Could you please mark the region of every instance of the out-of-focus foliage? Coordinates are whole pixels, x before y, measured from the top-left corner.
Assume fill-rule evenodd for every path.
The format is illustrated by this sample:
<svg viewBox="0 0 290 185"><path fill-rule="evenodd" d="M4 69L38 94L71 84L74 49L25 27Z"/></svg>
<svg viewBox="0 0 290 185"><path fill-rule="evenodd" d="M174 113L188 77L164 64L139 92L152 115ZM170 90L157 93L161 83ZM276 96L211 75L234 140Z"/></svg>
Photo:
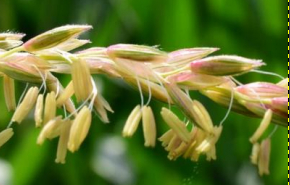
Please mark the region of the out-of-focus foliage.
<svg viewBox="0 0 290 185"><path fill-rule="evenodd" d="M111 123L104 125L96 116L88 137L78 153L68 155L66 165L54 164L57 141L47 142L42 147L36 146L36 138L39 131L34 128L32 121L28 119L20 126L15 126L15 135L0 151L0 160L6 160L6 168L1 167L4 163L0 161L0 173L4 175L4 170L11 169L12 175L12 184L18 185L47 184L68 184L72 185L91 184L105 185L110 184L128 185L132 184L141 185L187 185L236 184L240 185L271 184L279 185L287 183L287 130L280 127L272 138L272 148L270 170L270 176L259 177L256 168L250 164L249 156L251 152L251 146L249 138L261 120L248 118L232 112L224 125L223 135L217 145L217 161L207 162L203 158L197 163L181 159L174 161L167 160L166 153L159 143L155 149L148 149L143 147L143 138L141 128L132 139L124 139L120 138L123 125L132 108L140 101L138 93L119 81L113 80L103 76L95 76L96 80L104 96L111 104L116 113L110 115ZM57 26L76 23L93 25L94 29L84 36L90 38L93 44L88 46L106 46L117 43L128 43L152 45L158 45L166 51L189 47L218 47L222 49L216 54L234 54L250 58L262 59L267 65L262 70L276 72L283 76L287 76L287 44L286 3L281 1L243 0L142 0L34 0L0 0L0 32L7 31L23 32L27 34L26 39ZM197 93L193 93L192 97L197 98L205 104L217 124L226 113L226 109L221 108ZM3 90L0 89L0 126L1 130L5 128L12 114L7 112L4 101ZM262 81L278 82L279 78L251 73L238 78L241 82ZM159 133L168 129L159 116L160 109L159 102L151 101L157 117ZM26 84L17 83L18 97ZM68 77L61 77L64 84L68 83Z"/></svg>

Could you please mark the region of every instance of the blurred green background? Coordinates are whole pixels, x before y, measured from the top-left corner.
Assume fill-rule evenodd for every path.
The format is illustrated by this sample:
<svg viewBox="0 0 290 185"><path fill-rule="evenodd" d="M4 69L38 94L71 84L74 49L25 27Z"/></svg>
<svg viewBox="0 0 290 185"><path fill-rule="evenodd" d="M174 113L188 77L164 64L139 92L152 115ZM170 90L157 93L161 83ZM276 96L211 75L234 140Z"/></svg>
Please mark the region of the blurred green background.
<svg viewBox="0 0 290 185"><path fill-rule="evenodd" d="M232 112L224 125L223 133L217 145L217 160L213 162L207 162L203 157L197 164L181 158L176 161L168 161L166 153L159 143L155 149L144 148L141 127L133 138L129 139L120 138L123 125L132 108L140 101L138 93L118 80L111 79L101 76L96 76L96 80L104 96L111 104L116 113L109 115L111 122L108 126L104 124L95 116L89 135L79 151L73 154L68 153L66 165L54 164L57 141L46 142L42 147L36 145L36 140L39 130L34 128L32 117L28 118L21 126L15 125L15 136L5 145L0 149L0 177L2 185L11 184L15 185L58 184L81 185L81 184L116 185L209 185L219 184L256 185L269 184L281 185L287 183L287 129L280 127L272 138L272 148L270 170L270 176L259 177L256 168L248 162L252 146L249 142L249 138L261 120L248 118ZM287 1L239 0L117 0L0 0L0 33L7 30L26 33L25 40L49 29L66 24L91 24L95 28L83 37L91 39L92 44L86 46L106 46L117 43L128 43L152 45L159 45L163 50L168 51L189 47L218 47L222 49L215 54L234 54L250 58L261 59L268 64L262 70L271 71L287 77ZM193 93L193 98L199 99L208 109L217 124L226 113L226 109L221 108L197 93ZM4 101L3 90L0 90L0 130L4 129L13 115L7 112ZM252 73L237 78L244 83L254 81L263 81L278 82L279 78ZM158 125L158 136L168 129L158 115L162 104L152 100ZM19 96L23 88L23 84L17 83ZM68 83L68 77L61 77L64 84Z"/></svg>

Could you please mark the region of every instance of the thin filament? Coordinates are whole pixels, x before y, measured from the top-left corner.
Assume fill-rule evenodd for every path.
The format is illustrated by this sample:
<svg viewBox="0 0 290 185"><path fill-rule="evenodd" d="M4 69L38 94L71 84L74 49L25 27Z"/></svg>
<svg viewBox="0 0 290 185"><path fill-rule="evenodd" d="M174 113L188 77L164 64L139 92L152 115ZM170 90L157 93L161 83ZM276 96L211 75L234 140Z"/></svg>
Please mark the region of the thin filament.
<svg viewBox="0 0 290 185"><path fill-rule="evenodd" d="M226 114L222 120L219 125L222 126L220 125L224 125L223 124L228 117L231 111L233 103L234 97L234 90L235 89L231 88L231 97L229 106Z"/></svg>
<svg viewBox="0 0 290 185"><path fill-rule="evenodd" d="M270 72L258 70L252 70L249 72L255 72L261 74L269 75L278 77L282 79L283 81L284 77L278 74Z"/></svg>

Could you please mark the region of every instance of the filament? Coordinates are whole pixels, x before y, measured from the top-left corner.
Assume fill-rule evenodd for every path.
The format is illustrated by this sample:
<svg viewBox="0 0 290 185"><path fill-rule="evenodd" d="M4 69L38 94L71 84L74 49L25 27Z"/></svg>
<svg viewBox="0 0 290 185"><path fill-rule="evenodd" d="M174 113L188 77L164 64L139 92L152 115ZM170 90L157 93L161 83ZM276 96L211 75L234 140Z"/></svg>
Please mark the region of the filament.
<svg viewBox="0 0 290 185"><path fill-rule="evenodd" d="M220 123L220 126L223 124L228 117L231 111L233 103L234 97L234 90L235 89L231 88L231 97L229 106L226 114Z"/></svg>

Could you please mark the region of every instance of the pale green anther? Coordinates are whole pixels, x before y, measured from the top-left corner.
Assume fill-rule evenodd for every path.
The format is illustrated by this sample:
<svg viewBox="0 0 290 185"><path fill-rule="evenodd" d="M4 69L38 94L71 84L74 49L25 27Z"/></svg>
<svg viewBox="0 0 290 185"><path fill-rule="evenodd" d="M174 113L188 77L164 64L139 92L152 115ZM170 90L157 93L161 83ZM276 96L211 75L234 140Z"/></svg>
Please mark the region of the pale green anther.
<svg viewBox="0 0 290 185"><path fill-rule="evenodd" d="M13 115L12 120L14 122L16 122L20 124L23 121L34 106L36 101L37 97L39 91L37 87L31 87L26 94L22 101L16 109Z"/></svg>
<svg viewBox="0 0 290 185"><path fill-rule="evenodd" d="M56 116L56 111L57 107L56 102L56 95L54 91L51 92L46 95L44 109L43 124L45 124Z"/></svg>
<svg viewBox="0 0 290 185"><path fill-rule="evenodd" d="M72 64L71 67L71 73L73 84L74 91L78 102L83 101L84 101L92 94L93 88L92 80L89 69L88 65L85 60L78 59L74 59Z"/></svg>
<svg viewBox="0 0 290 185"><path fill-rule="evenodd" d="M11 78L6 75L4 75L3 78L3 83L4 95L6 104L8 111L12 111L15 110L16 106L15 92L15 88L14 79Z"/></svg>
<svg viewBox="0 0 290 185"><path fill-rule="evenodd" d="M144 135L145 143L144 145L147 147L155 147L156 139L156 125L154 115L151 108L152 107L146 106L145 105L142 109L142 121L143 131Z"/></svg>
<svg viewBox="0 0 290 185"><path fill-rule="evenodd" d="M168 125L182 141L186 142L186 143L190 141L190 132L187 130L186 125L185 123L180 120L179 119L175 114L168 109L164 108L162 108L161 113L161 115L164 120Z"/></svg>
<svg viewBox="0 0 290 185"><path fill-rule="evenodd" d="M45 124L40 133L37 139L37 144L41 144L40 145L44 143L45 139L52 139L60 135L62 126L62 116L57 116L57 117L50 120Z"/></svg>
<svg viewBox="0 0 290 185"><path fill-rule="evenodd" d="M92 119L91 113L88 107L84 106L78 114L73 122L70 130L69 139L67 144L67 148L72 152L74 152L79 149L80 146L88 134Z"/></svg>
<svg viewBox="0 0 290 185"><path fill-rule="evenodd" d="M132 136L136 131L140 122L142 115L141 105L137 105L132 111L129 116L126 122L122 132L123 137L132 137Z"/></svg>
<svg viewBox="0 0 290 185"><path fill-rule="evenodd" d="M12 128L8 128L0 132L0 147L4 145L13 135L14 133Z"/></svg>

